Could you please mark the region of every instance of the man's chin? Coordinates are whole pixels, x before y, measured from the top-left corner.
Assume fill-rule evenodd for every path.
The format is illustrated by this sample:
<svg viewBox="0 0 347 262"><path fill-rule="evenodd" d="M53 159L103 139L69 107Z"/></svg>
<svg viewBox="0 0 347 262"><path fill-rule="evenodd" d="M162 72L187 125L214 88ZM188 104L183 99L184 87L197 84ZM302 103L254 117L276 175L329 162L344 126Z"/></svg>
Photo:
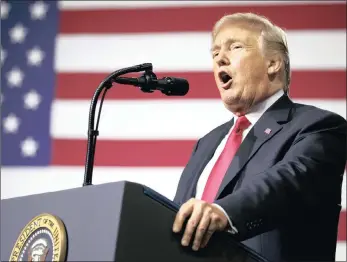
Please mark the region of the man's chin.
<svg viewBox="0 0 347 262"><path fill-rule="evenodd" d="M239 115L240 115L244 114L245 108L245 104L240 101L242 101L240 97L238 96L231 96L233 95L226 96L225 93L223 97L222 95L222 100L225 107L234 114Z"/></svg>

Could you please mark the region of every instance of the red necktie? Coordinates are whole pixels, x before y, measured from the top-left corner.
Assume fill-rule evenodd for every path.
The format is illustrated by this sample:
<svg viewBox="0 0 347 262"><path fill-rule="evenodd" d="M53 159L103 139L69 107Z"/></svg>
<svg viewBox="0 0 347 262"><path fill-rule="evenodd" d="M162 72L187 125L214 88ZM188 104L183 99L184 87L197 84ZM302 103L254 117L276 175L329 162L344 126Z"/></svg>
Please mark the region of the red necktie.
<svg viewBox="0 0 347 262"><path fill-rule="evenodd" d="M237 120L235 125L231 133L221 154L215 164L212 170L207 182L202 196L202 200L212 203L214 200L218 191L222 181L230 164L242 141L242 135L244 130L248 128L251 123L248 120L245 116L240 116Z"/></svg>

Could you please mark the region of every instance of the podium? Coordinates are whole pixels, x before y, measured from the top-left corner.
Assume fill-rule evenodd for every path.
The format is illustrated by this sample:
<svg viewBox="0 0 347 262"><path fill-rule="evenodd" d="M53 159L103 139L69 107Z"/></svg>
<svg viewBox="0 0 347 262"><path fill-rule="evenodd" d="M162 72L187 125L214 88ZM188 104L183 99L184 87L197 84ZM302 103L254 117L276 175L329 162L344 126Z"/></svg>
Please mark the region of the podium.
<svg viewBox="0 0 347 262"><path fill-rule="evenodd" d="M207 247L194 252L190 246L184 248L180 243L183 234L176 234L171 231L175 215L179 207L174 203L148 187L132 182L122 181L118 182L96 185L60 191L1 200L1 261L13 260L32 261L50 261L54 260L75 261L102 261L135 262L149 261L154 262L227 262L267 262L262 257L247 247L233 239L231 235L225 232L216 232L212 237Z"/></svg>

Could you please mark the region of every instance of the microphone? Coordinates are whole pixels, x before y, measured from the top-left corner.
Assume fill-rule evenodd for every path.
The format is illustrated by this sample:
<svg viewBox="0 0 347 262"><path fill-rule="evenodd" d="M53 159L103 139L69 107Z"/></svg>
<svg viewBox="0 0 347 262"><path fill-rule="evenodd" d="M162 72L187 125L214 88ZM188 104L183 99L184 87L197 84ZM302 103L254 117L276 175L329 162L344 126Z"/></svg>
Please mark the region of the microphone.
<svg viewBox="0 0 347 262"><path fill-rule="evenodd" d="M137 78L133 78L117 77L112 80L115 82L121 84L133 85L139 87L141 91L145 92L150 93L154 92L154 90L160 90L164 94L168 96L183 96L187 94L189 90L189 84L187 80L182 78L169 77L165 77L161 79L157 79L156 75L151 71L146 71L141 77Z"/></svg>

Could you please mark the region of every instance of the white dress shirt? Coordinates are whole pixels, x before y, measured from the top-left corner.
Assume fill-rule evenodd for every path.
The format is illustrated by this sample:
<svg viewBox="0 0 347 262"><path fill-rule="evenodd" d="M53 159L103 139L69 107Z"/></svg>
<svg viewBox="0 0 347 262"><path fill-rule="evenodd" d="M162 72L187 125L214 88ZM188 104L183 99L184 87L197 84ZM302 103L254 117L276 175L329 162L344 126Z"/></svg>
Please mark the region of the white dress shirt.
<svg viewBox="0 0 347 262"><path fill-rule="evenodd" d="M248 133L264 113L268 108L272 105L284 94L282 89L276 93L270 97L255 106L250 112L245 115L251 124L248 128L244 130L242 137L242 142ZM223 139L217 148L213 156L206 166L201 175L198 181L197 185L196 194L195 198L201 199L203 192L209 176L212 170L212 169L225 146L228 138L233 129L234 125L233 125L226 136ZM225 211L218 205L214 204L216 206L220 208L227 216L233 233L237 232L236 228L232 226L232 223ZM236 123L238 117L233 114L234 124Z"/></svg>

